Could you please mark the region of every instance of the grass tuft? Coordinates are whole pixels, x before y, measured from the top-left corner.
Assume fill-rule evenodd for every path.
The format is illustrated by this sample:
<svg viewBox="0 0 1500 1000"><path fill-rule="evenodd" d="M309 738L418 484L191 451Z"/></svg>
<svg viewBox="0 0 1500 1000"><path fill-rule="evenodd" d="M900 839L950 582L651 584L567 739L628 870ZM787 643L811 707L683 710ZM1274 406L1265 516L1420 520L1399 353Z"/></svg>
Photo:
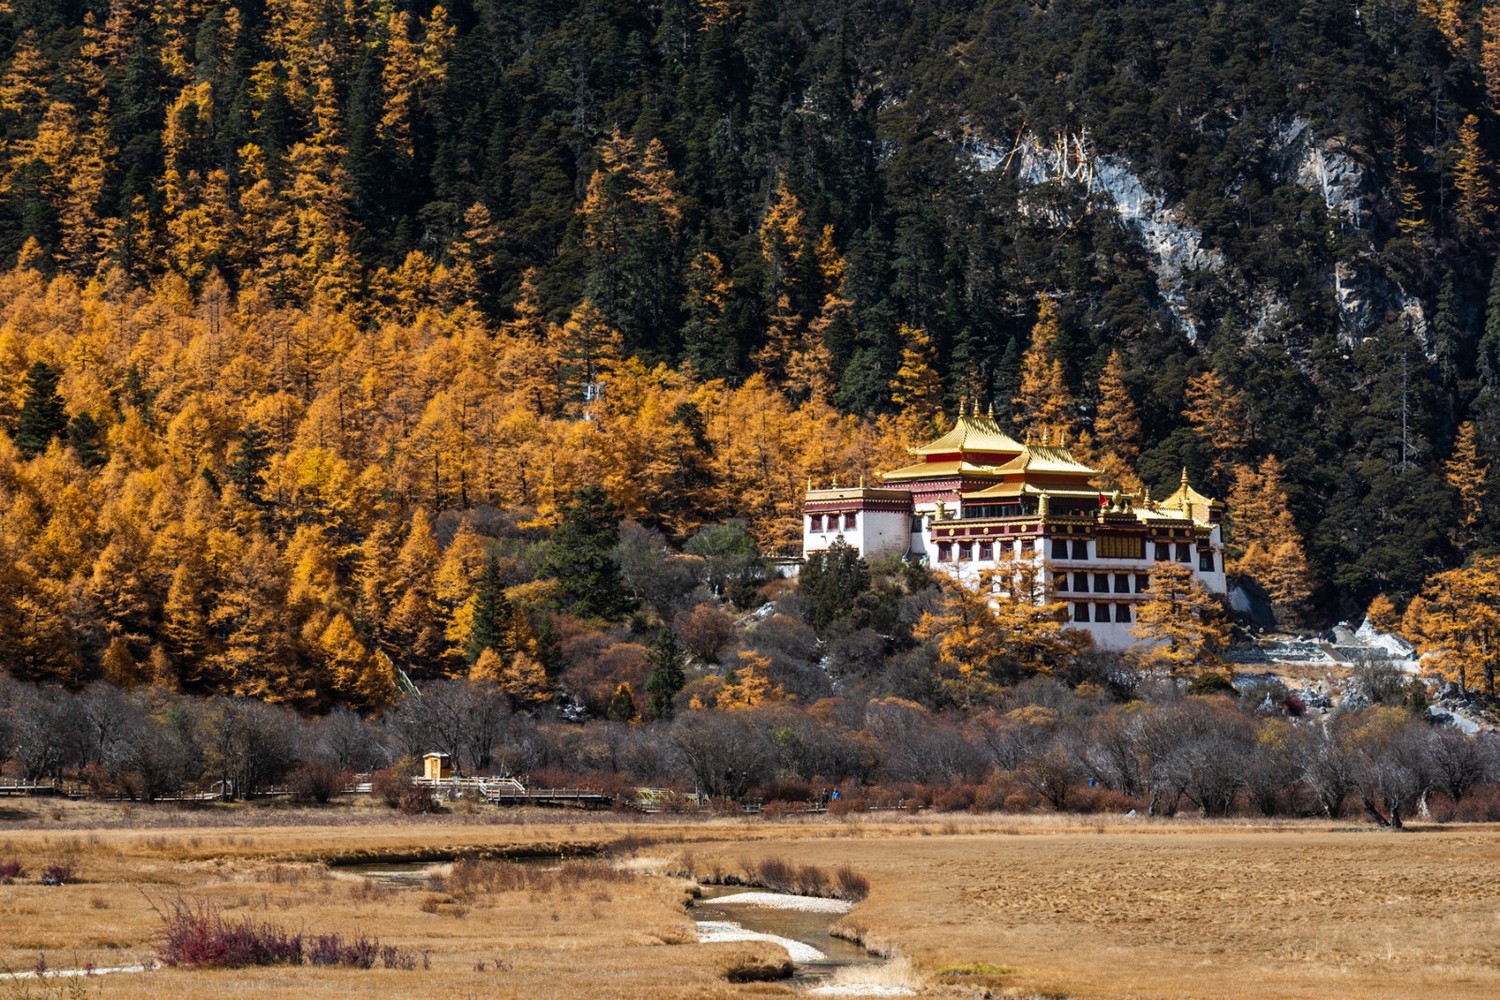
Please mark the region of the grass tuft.
<svg viewBox="0 0 1500 1000"><path fill-rule="evenodd" d="M971 977L1005 976L1017 974L1019 970L1015 968L980 962L973 962L946 966L937 970L936 975L943 977L952 977L956 978Z"/></svg>

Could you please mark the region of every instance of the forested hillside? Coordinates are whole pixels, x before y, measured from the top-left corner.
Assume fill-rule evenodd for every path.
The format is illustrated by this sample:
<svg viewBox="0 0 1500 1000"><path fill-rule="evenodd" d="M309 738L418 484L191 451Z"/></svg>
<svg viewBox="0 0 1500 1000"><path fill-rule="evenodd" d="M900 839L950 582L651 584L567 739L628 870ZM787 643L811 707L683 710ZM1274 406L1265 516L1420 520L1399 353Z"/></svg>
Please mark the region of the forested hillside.
<svg viewBox="0 0 1500 1000"><path fill-rule="evenodd" d="M21 676L69 681L146 675L310 705L388 700L392 660L421 674L453 673L468 646L486 560L527 621L539 658L562 641L540 609L623 612L577 605L549 531L585 501L634 519L657 550L731 517L745 520L734 552L795 549L798 499L808 477L849 482L888 466L968 397L1023 425L1045 404L1119 481L1165 492L1186 466L1207 492L1270 505L1242 522L1239 551L1305 622L1331 622L1386 592L1401 605L1428 577L1495 543L1498 524L1486 500L1500 422L1500 293L1495 151L1500 148L1500 4L1440 2L1297 3L704 0L549 2L345 0L9 0L0 10L0 432L0 650Z"/></svg>

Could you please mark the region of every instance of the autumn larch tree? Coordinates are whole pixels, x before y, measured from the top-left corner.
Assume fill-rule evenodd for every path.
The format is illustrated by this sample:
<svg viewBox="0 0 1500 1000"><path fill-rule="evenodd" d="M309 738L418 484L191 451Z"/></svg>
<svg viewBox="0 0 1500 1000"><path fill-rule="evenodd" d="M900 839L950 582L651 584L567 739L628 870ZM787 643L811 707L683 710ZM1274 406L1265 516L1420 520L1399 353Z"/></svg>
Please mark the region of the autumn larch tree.
<svg viewBox="0 0 1500 1000"><path fill-rule="evenodd" d="M1401 626L1401 617L1388 595L1381 593L1372 599L1366 610L1366 618L1374 629L1387 633L1397 632Z"/></svg>
<svg viewBox="0 0 1500 1000"><path fill-rule="evenodd" d="M1151 571L1145 600L1136 607L1136 620L1130 630L1132 635L1152 645L1145 653L1148 659L1163 663L1174 677L1202 674L1218 667L1218 652L1227 644L1228 632L1221 604L1195 577L1190 567L1174 562L1157 562Z"/></svg>
<svg viewBox="0 0 1500 1000"><path fill-rule="evenodd" d="M934 348L930 337L924 330L902 324L897 330L902 342L901 364L890 384L892 402L898 407L902 433L914 442L927 440L939 432L937 425L942 411L942 383L936 369Z"/></svg>
<svg viewBox="0 0 1500 1000"><path fill-rule="evenodd" d="M1306 613L1312 590L1311 573L1301 536L1289 510L1281 463L1270 455L1257 470L1247 465L1236 465L1231 470L1232 484L1228 497L1230 532L1228 538L1226 572L1252 577L1265 587L1280 615L1299 622Z"/></svg>
<svg viewBox="0 0 1500 1000"><path fill-rule="evenodd" d="M1072 411L1073 401L1067 385L1062 360L1056 356L1056 343L1062 331L1056 301L1044 292L1038 299L1038 317L1032 330L1030 343L1021 359L1020 386L1012 402L1014 422L1018 430L1040 442L1058 443L1077 439Z"/></svg>
<svg viewBox="0 0 1500 1000"><path fill-rule="evenodd" d="M1125 365L1118 351L1112 350L1098 381L1098 406L1095 416L1093 434L1095 462L1101 473L1098 485L1104 490L1120 489L1130 493L1139 491L1141 484L1133 468L1139 457L1142 437L1141 423L1126 378Z"/></svg>
<svg viewBox="0 0 1500 1000"><path fill-rule="evenodd" d="M1242 393L1230 386L1215 370L1210 369L1189 379L1186 388L1183 415L1203 443L1209 454L1216 481L1221 485L1227 481L1229 468L1246 446L1245 407Z"/></svg>
<svg viewBox="0 0 1500 1000"><path fill-rule="evenodd" d="M1480 458L1475 428L1472 421L1465 421L1459 426L1451 456L1445 466L1445 479L1448 485L1456 491L1459 499L1460 521L1455 531L1455 541L1460 551L1466 551L1474 542L1484 511L1484 503L1488 490L1489 464Z"/></svg>
<svg viewBox="0 0 1500 1000"><path fill-rule="evenodd" d="M1420 651L1425 672L1456 683L1461 690L1468 690L1477 670L1486 696L1494 697L1497 670L1500 666L1500 556L1475 556L1464 566L1433 575L1407 607L1401 631Z"/></svg>
<svg viewBox="0 0 1500 1000"><path fill-rule="evenodd" d="M924 613L913 630L913 637L934 644L944 673L940 680L958 705L967 708L995 699L1002 685L1015 682L1030 674L1050 675L1092 644L1086 631L1067 628L1067 603L1055 600L1044 579L1044 573L1033 561L1014 559L981 573L977 587L956 579L942 578L942 600L936 609Z"/></svg>
<svg viewBox="0 0 1500 1000"><path fill-rule="evenodd" d="M1471 237L1486 234L1495 208L1493 185L1490 178L1491 164L1481 144L1479 119L1472 114L1465 117L1459 129L1456 159L1453 168L1453 184L1458 196L1455 211L1461 232Z"/></svg>
<svg viewBox="0 0 1500 1000"><path fill-rule="evenodd" d="M745 710L787 700L787 694L782 686L773 682L770 677L771 659L753 650L744 650L739 653L740 664L733 672L717 695L716 706L724 710Z"/></svg>

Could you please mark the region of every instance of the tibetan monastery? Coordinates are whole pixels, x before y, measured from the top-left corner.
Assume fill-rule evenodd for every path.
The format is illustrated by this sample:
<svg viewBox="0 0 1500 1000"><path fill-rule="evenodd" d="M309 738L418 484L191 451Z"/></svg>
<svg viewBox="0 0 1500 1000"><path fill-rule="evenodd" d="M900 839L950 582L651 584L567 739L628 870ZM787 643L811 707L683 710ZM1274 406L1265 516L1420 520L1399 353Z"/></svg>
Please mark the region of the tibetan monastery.
<svg viewBox="0 0 1500 1000"><path fill-rule="evenodd" d="M927 445L912 450L915 463L881 475L881 487L808 489L804 510L804 554L824 549L840 539L867 557L891 553L917 558L972 584L1000 559L1032 557L1044 565L1052 599L1070 602L1073 626L1089 630L1099 648L1121 650L1139 642L1129 631L1154 561L1169 560L1189 565L1211 593L1226 593L1220 521L1224 505L1191 489L1185 470L1178 490L1164 499L1104 494L1090 483L1099 473L1075 459L1064 445L1019 443L974 406L962 403L955 427Z"/></svg>

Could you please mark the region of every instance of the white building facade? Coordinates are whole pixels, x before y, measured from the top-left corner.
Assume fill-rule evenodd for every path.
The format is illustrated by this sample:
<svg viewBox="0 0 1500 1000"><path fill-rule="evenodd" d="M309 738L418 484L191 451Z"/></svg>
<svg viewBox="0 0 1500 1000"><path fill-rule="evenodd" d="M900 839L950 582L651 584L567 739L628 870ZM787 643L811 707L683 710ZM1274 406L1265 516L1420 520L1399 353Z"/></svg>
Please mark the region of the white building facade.
<svg viewBox="0 0 1500 1000"><path fill-rule="evenodd" d="M808 488L803 515L804 557L842 540L867 558L891 555L915 558L976 587L983 573L1007 561L1022 560L1038 565L1045 590L1038 599L1068 603L1071 627L1087 630L1098 648L1123 651L1142 641L1131 633L1136 607L1145 600L1152 566L1163 561L1186 565L1211 594L1226 593L1221 522L1223 505L1192 490L1185 471L1177 491L1162 500L1102 493L1090 483L1099 473L1074 459L1063 445L1022 444L1005 434L990 417L963 407L954 428L931 444L912 450L920 462L882 475L881 487Z"/></svg>

